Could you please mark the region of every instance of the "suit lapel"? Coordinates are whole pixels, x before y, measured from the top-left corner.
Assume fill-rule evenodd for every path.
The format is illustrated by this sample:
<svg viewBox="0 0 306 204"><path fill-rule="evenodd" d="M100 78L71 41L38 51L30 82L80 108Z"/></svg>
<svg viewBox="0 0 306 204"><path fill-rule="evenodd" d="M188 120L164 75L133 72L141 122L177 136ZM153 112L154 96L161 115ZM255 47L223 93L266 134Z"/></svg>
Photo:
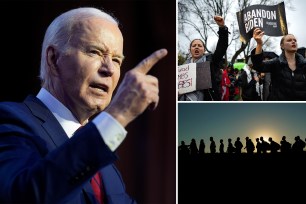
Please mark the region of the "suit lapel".
<svg viewBox="0 0 306 204"><path fill-rule="evenodd" d="M34 116L35 116L42 121L41 125L48 135L53 142L55 146L59 146L65 142L68 138L68 137L63 129L57 120L52 113L39 99L34 96L28 96L25 100L24 102L29 108Z"/></svg>
<svg viewBox="0 0 306 204"><path fill-rule="evenodd" d="M60 124L49 109L36 97L34 96L28 96L25 100L24 102L28 107L31 111L33 115L37 117L41 122L42 127L48 135L53 143L54 143L54 148L59 146L69 139L63 128L62 128ZM84 195L81 195L82 204L83 203L88 203L92 204L97 202L94 196L92 188L89 182L87 182L84 186L82 191Z"/></svg>

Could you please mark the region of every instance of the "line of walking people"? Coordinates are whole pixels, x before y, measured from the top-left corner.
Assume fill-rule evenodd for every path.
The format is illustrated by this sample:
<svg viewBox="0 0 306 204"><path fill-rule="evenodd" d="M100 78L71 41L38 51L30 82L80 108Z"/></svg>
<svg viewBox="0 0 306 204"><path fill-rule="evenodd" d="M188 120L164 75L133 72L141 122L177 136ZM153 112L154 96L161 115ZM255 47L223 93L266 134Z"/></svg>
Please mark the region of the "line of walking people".
<svg viewBox="0 0 306 204"><path fill-rule="evenodd" d="M266 142L263 137L263 136L255 139L257 144L254 144L251 138L247 137L245 139L245 144L244 146L238 136L233 144L232 138L228 138L228 145L226 151L223 139L220 139L219 144L219 148L218 153L235 153L239 154L243 152L243 149L245 149L246 153L251 154L255 153L259 154L274 153L280 152L284 153L293 152L303 152L306 145L306 137L304 142L300 137L301 136L296 136L293 144L292 144L286 140L286 136L282 136L282 140L279 143L273 140L270 136ZM203 155L208 152L205 151L206 146L203 139L199 140L201 141L198 147L196 141L193 137L189 145L185 145L185 141L181 141L181 145L179 147L179 155L185 156L187 155L192 156ZM215 141L213 137L210 137L209 153L217 153L217 146Z"/></svg>

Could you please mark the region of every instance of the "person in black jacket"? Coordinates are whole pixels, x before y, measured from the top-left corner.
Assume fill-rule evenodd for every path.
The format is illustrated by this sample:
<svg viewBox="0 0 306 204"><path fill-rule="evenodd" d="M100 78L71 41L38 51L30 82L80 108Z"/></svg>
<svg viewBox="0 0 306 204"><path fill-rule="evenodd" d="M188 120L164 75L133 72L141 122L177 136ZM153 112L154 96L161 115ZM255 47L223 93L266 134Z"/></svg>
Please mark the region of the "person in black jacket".
<svg viewBox="0 0 306 204"><path fill-rule="evenodd" d="M220 73L220 67L219 65L222 59L226 52L228 45L228 30L226 25L225 27L224 19L220 16L215 16L214 19L219 27L218 35L219 33L219 38L216 49L214 54L205 55L204 42L200 39L195 39L191 41L190 45L190 49L191 57L184 62L184 64L193 63L201 63L206 61L210 61L211 78L212 84L212 88L208 89L200 90L184 94L179 95L178 100L183 101L207 101L216 100L221 101L220 90L220 85L217 81L218 76Z"/></svg>
<svg viewBox="0 0 306 204"><path fill-rule="evenodd" d="M282 50L282 54L280 56L267 61L263 61L263 52L262 50L263 42L262 38L264 34L264 32L258 28L255 28L253 34L253 38L257 43L257 47L252 52L251 58L253 63L253 68L260 72L271 72L271 80L272 88L269 95L267 100L274 101L306 101L306 62L305 58L301 55L297 53L297 41L294 35L288 34L282 37L280 44Z"/></svg>
<svg viewBox="0 0 306 204"><path fill-rule="evenodd" d="M249 63L245 65L237 81L237 85L241 87L241 97L243 101L258 101L258 94L256 90L256 85L259 80L259 79L256 72L252 69L253 65Z"/></svg>

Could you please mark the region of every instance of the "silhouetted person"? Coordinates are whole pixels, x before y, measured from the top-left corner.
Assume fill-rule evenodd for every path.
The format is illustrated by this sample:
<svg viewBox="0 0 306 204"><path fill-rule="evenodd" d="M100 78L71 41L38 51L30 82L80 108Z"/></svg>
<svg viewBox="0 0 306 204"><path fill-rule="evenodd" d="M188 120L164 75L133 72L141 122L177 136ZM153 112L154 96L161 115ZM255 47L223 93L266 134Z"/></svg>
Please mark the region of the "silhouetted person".
<svg viewBox="0 0 306 204"><path fill-rule="evenodd" d="M292 146L292 151L295 152L303 152L304 146L305 148L305 143L304 141L300 139L300 136L296 136L295 139L295 141Z"/></svg>
<svg viewBox="0 0 306 204"><path fill-rule="evenodd" d="M269 137L268 141L270 142L270 149L271 153L277 153L277 152L280 148L280 144L279 144L272 139L272 137Z"/></svg>
<svg viewBox="0 0 306 204"><path fill-rule="evenodd" d="M287 140L286 142L286 136L283 136L281 141L280 144L281 145L280 150L282 153L286 153L290 151L291 149L291 142L290 144Z"/></svg>
<svg viewBox="0 0 306 204"><path fill-rule="evenodd" d="M264 140L262 136L260 137L261 145L261 152L263 153L267 153L268 149L269 151L270 146L268 142Z"/></svg>
<svg viewBox="0 0 306 204"><path fill-rule="evenodd" d="M196 157L198 154L198 150L195 139L192 139L189 147L190 149L190 153L191 157Z"/></svg>
<svg viewBox="0 0 306 204"><path fill-rule="evenodd" d="M199 149L199 155L202 156L204 155L205 151L205 144L203 139L200 140Z"/></svg>
<svg viewBox="0 0 306 204"><path fill-rule="evenodd" d="M246 147L245 147L248 154L253 154L253 153L255 149L254 143L252 141L249 137L244 138L246 139Z"/></svg>
<svg viewBox="0 0 306 204"><path fill-rule="evenodd" d="M211 141L210 146L210 152L212 153L216 153L216 145L214 140L213 137L210 137L210 143Z"/></svg>
<svg viewBox="0 0 306 204"><path fill-rule="evenodd" d="M261 154L262 152L262 143L261 143L259 138L256 138L256 150L258 154Z"/></svg>
<svg viewBox="0 0 306 204"><path fill-rule="evenodd" d="M234 153L235 151L235 149L232 143L232 139L229 138L228 141L227 153Z"/></svg>
<svg viewBox="0 0 306 204"><path fill-rule="evenodd" d="M236 151L236 153L241 153L241 152L243 145L241 141L240 142L240 137L237 137L237 138L234 144Z"/></svg>
<svg viewBox="0 0 306 204"><path fill-rule="evenodd" d="M224 153L224 146L223 139L220 139L220 143L219 150L220 153Z"/></svg>
<svg viewBox="0 0 306 204"><path fill-rule="evenodd" d="M179 154L180 156L185 158L189 156L189 151L188 147L183 140L182 142L181 140L181 144L178 149L179 150Z"/></svg>

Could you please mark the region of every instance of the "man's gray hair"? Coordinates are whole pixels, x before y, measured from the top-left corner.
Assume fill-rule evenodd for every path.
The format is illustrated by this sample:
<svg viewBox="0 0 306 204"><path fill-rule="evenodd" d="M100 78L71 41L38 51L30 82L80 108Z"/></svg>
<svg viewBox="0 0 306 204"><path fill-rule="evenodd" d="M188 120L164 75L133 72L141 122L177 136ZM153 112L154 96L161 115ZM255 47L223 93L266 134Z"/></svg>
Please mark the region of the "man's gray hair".
<svg viewBox="0 0 306 204"><path fill-rule="evenodd" d="M69 40L73 33L73 28L75 24L82 20L94 17L101 18L109 21L115 23L113 24L119 25L118 20L109 14L101 10L95 8L89 7L80 7L82 8L73 9L66 12L56 17L53 21L48 27L45 34L42 46L41 58L40 73L40 78L42 85L49 83L49 74L47 68L46 51L49 45L53 45L59 49L63 50L67 49L67 45L69 45Z"/></svg>

